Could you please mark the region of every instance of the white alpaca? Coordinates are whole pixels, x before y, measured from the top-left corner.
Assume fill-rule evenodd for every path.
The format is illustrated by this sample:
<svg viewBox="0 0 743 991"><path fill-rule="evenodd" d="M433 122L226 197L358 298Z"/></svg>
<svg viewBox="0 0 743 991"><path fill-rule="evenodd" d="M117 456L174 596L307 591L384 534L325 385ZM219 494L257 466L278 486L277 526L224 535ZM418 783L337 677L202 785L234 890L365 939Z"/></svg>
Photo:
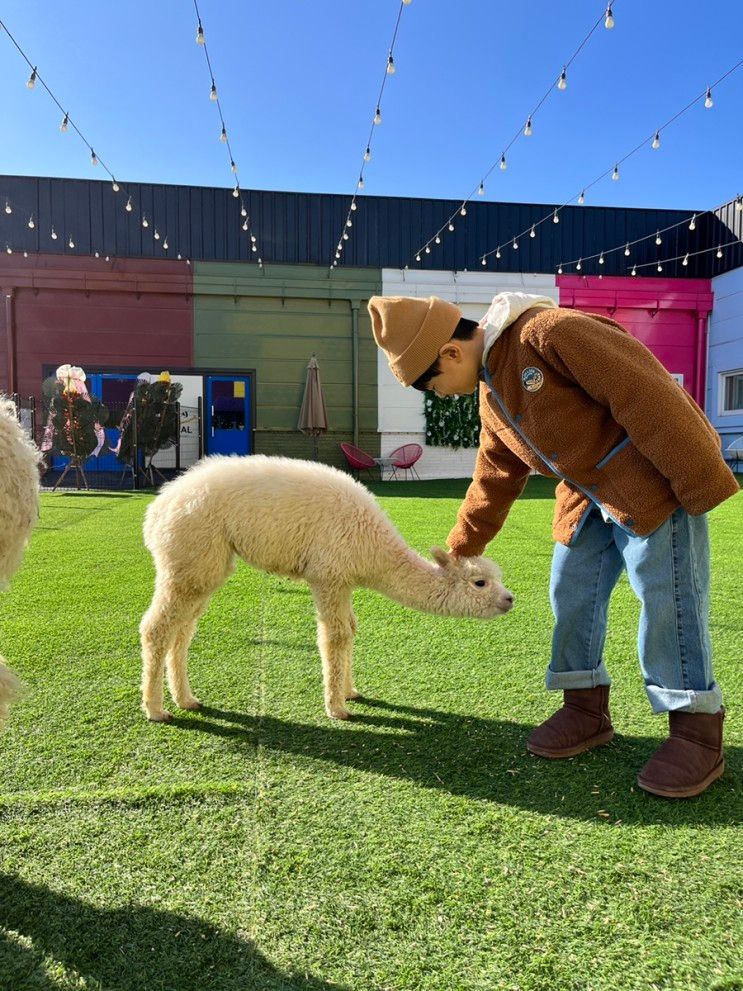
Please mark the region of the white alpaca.
<svg viewBox="0 0 743 991"><path fill-rule="evenodd" d="M19 566L25 546L38 516L39 452L29 439L17 421L14 403L0 395L0 588L6 587L10 579ZM8 717L8 705L19 689L19 682L13 673L2 663L4 659L0 656L0 731Z"/></svg>
<svg viewBox="0 0 743 991"><path fill-rule="evenodd" d="M171 695L179 708L198 709L201 703L192 695L187 674L187 653L197 622L212 595L233 571L236 556L264 571L308 582L315 601L327 715L333 718L348 719L346 700L358 697L352 678L351 659L356 623L351 604L354 587L371 588L409 607L436 614L487 619L509 611L514 597L501 585L499 567L485 558L455 559L435 548L433 564L409 549L369 491L346 474L316 463L272 457L209 457L163 488L146 513L143 536L157 566L154 598L140 625L143 662L143 709L151 721L167 721L172 717L163 707L163 670L166 666Z"/></svg>

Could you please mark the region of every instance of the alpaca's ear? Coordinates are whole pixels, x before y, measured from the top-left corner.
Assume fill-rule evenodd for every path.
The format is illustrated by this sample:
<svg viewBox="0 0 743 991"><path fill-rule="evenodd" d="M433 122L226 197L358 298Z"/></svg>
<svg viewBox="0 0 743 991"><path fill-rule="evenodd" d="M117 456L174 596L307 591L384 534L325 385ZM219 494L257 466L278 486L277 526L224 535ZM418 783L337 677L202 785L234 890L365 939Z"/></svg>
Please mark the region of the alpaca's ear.
<svg viewBox="0 0 743 991"><path fill-rule="evenodd" d="M439 564L442 568L446 568L450 566L452 562L452 559L446 551L438 547L434 547L431 551L431 555L435 562Z"/></svg>

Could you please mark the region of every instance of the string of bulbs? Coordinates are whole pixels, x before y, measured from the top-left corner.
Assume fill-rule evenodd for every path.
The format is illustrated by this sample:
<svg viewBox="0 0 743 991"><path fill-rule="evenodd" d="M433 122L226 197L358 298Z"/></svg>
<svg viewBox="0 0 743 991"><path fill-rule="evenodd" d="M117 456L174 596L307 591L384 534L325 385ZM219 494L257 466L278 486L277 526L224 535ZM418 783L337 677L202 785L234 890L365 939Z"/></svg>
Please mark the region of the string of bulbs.
<svg viewBox="0 0 743 991"><path fill-rule="evenodd" d="M129 214L135 213L134 197L124 185L120 183L106 163L95 151L93 146L76 123L38 71L38 66L33 63L5 23L0 18L0 26L31 70L25 86L32 91L38 82L44 89L63 115L60 125L60 132L65 135L71 126L89 151L91 165L95 167L100 166L108 175L111 181L111 188L114 194L121 192L127 197L124 209ZM163 251L167 252L170 248L167 232L162 236L158 227L155 223L152 232L154 241L159 242ZM74 234L65 231L64 236L70 249L74 249L76 245ZM142 209L140 220L143 229L150 228L150 220ZM13 206L9 198L5 198L4 213L10 215L13 211ZM50 236L53 241L59 240L59 235L52 223L50 227ZM36 220L31 213L27 226L33 231L36 227ZM13 254L13 249L10 244L6 244L6 253ZM100 257L100 251L95 251L95 258ZM110 255L105 255L105 260L110 261ZM23 251L24 256L28 257L28 251ZM182 255L178 252L177 259L181 259Z"/></svg>
<svg viewBox="0 0 743 991"><path fill-rule="evenodd" d="M197 0L193 0L197 19L196 44L203 49L211 82L210 95L210 100L216 104L221 124L220 141L225 144L229 159L230 170L234 177L233 197L239 200L242 230L249 235L251 247L251 253L258 254L257 237L243 197L243 191L240 184L237 165L232 150L227 130L210 57ZM257 261L259 268L263 269L263 260L259 254Z"/></svg>
<svg viewBox="0 0 743 991"><path fill-rule="evenodd" d="M389 46L387 59L367 141L362 157L358 180L334 251L334 257L330 266L330 275L341 259L345 243L350 237L350 230L353 226L352 214L357 211L357 197L365 185L364 173L367 165L371 158L371 152L375 128L381 124L382 120L381 109L384 91L388 78L395 74L394 49L399 29L403 8L410 5L413 0L401 0L391 41Z"/></svg>
<svg viewBox="0 0 743 991"><path fill-rule="evenodd" d="M423 253L430 254L432 245L439 245L445 232L453 233L455 229L455 220L457 216L466 217L467 207L477 194L480 198L485 195L485 182L496 168L506 172L507 166L507 154L519 138L532 136L534 118L555 89L562 91L567 89L567 71L594 34L602 22L608 31L615 27L613 8L615 4L609 3L597 19L568 60L564 63L560 74L550 82L549 86L539 101L527 116L525 125L520 125L502 151L500 156L494 161L483 175L479 183L433 235L415 253L416 262L420 262Z"/></svg>
<svg viewBox="0 0 743 991"><path fill-rule="evenodd" d="M713 88L717 87L743 65L743 58L718 79L699 93L663 124L653 130L653 134L645 137L629 152L622 157L615 160L614 166L607 169L590 182L582 186L579 194L575 194L561 206L553 208L550 212L520 232L512 235L496 247L484 253L480 258L481 265L486 266L488 258L494 255L498 261L502 256L502 249L510 244L514 250L518 250L518 240L526 236L534 238L539 227L550 220L555 224L560 223L560 213L576 199L579 206L585 203L586 192L609 175L614 182L620 179L620 166L650 143L651 150L660 149L660 134L683 116L703 99L705 109L712 109L714 102L712 95ZM419 252L415 260L421 261ZM576 264L575 260L564 264ZM600 257L600 253L590 257Z"/></svg>

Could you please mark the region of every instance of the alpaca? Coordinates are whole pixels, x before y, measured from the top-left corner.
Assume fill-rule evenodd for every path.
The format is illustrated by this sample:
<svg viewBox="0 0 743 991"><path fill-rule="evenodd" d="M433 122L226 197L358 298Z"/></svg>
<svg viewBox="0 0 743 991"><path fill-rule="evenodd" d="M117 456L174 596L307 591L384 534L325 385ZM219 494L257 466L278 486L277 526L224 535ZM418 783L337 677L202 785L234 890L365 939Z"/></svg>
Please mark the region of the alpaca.
<svg viewBox="0 0 743 991"><path fill-rule="evenodd" d="M20 564L24 549L38 515L39 468L40 453L19 424L14 403L0 395L0 588L4 588ZM18 692L20 684L17 678L4 664L0 656L0 731L7 720L9 703Z"/></svg>
<svg viewBox="0 0 743 991"><path fill-rule="evenodd" d="M199 709L201 704L191 693L187 672L187 653L199 618L212 595L233 571L236 555L260 570L308 582L316 605L318 645L323 667L325 708L329 718L348 719L346 700L360 697L353 684L351 660L356 621L351 605L354 587L370 588L414 609L442 615L488 619L505 613L513 606L513 596L502 586L500 569L485 558L455 559L441 549L433 549L434 564L409 548L369 491L348 475L322 464L276 457L211 457L203 460L164 488L145 513L144 540L154 559L156 574L154 598L140 625L143 663L142 694L144 711L151 721L169 721L172 717L163 707L163 667L176 705L185 709Z"/></svg>

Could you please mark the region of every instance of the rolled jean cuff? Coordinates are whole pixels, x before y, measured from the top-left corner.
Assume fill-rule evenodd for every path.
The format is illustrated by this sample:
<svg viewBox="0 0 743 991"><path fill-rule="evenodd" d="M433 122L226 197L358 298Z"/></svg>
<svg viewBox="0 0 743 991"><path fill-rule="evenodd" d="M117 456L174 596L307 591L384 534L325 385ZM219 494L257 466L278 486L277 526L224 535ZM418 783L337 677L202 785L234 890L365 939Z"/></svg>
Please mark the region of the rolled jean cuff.
<svg viewBox="0 0 743 991"><path fill-rule="evenodd" d="M723 702L721 688L714 681L710 689L702 692L690 690L667 689L654 685L646 685L646 690L653 712L657 714L672 711L680 711L692 713L716 713L720 708Z"/></svg>
<svg viewBox="0 0 743 991"><path fill-rule="evenodd" d="M603 660L596 669L592 669L557 672L548 667L546 674L545 682L547 690L566 690L592 688L601 685L611 685L612 681Z"/></svg>

